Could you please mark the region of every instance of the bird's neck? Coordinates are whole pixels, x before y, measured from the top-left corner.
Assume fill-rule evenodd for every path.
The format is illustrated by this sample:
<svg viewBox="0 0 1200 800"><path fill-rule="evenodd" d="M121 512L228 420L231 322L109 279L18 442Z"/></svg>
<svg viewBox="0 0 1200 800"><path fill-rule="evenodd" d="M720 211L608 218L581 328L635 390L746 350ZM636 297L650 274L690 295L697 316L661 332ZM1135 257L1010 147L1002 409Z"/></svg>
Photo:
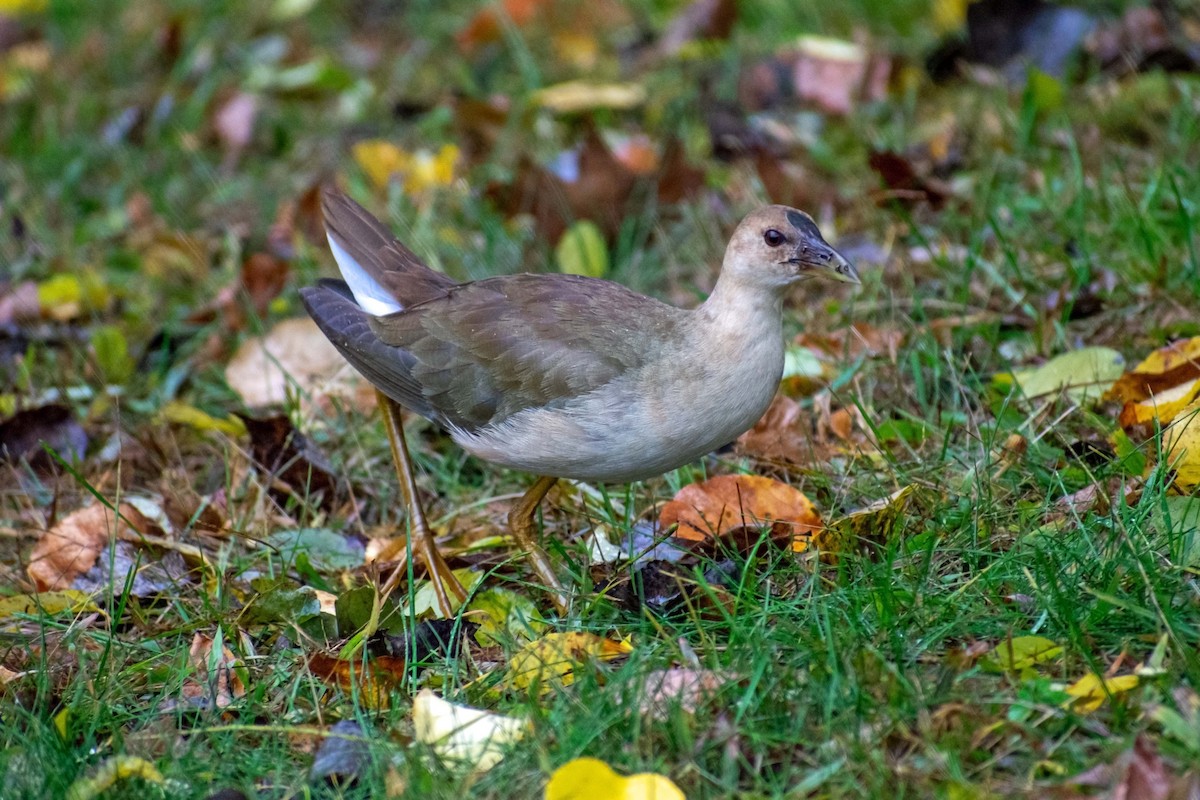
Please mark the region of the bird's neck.
<svg viewBox="0 0 1200 800"><path fill-rule="evenodd" d="M782 310L783 294L780 290L758 284L749 284L727 274L722 274L706 301L696 309L704 324L710 326L721 335L740 337L747 334L752 337L769 336L779 339L782 335Z"/></svg>

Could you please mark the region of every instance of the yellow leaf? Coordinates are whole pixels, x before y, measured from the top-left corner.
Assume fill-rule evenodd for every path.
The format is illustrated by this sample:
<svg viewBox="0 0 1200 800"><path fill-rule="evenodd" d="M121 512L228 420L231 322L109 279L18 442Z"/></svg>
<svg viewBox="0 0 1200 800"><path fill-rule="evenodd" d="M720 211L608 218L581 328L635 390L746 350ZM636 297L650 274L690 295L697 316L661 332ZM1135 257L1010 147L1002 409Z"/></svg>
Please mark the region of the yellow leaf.
<svg viewBox="0 0 1200 800"><path fill-rule="evenodd" d="M555 770L546 786L544 796L545 800L685 800L685 796L678 786L665 776L652 773L641 773L626 777L620 775L601 760L585 757L572 760Z"/></svg>
<svg viewBox="0 0 1200 800"><path fill-rule="evenodd" d="M504 684L506 688L523 689L535 683L547 690L555 681L567 686L574 681L574 670L590 659L607 661L632 653L633 647L627 640L613 640L583 632L552 633L528 644L515 654L510 661Z"/></svg>
<svg viewBox="0 0 1200 800"><path fill-rule="evenodd" d="M152 763L139 757L129 756L113 756L106 760L92 777L78 779L71 785L66 794L67 800L91 800L99 797L120 781L137 778L149 783L164 785L164 778Z"/></svg>
<svg viewBox="0 0 1200 800"><path fill-rule="evenodd" d="M454 170L460 155L459 147L451 144L443 145L436 154L428 150L420 150L410 153L385 140L370 140L356 143L352 150L353 157L367 176L377 188L384 188L395 175L403 179L405 191L414 195L430 189L451 184L454 179Z"/></svg>
<svg viewBox="0 0 1200 800"><path fill-rule="evenodd" d="M57 274L38 284L38 300L43 313L60 322L69 320L79 315L82 309L83 289L77 276L69 274Z"/></svg>
<svg viewBox="0 0 1200 800"><path fill-rule="evenodd" d="M932 22L935 33L942 35L959 31L966 23L967 6L971 0L933 0L932 10Z"/></svg>
<svg viewBox="0 0 1200 800"><path fill-rule="evenodd" d="M238 437L246 434L245 425L240 418L231 415L223 419L214 417L199 409L178 401L172 401L165 405L161 410L162 417L169 422L187 426L201 432L214 431L220 432L232 437Z"/></svg>
<svg viewBox="0 0 1200 800"><path fill-rule="evenodd" d="M601 108L622 110L634 108L642 104L646 99L646 90L641 85L626 83L596 83L580 80L575 80L557 84L540 90L534 93L533 98L534 103L558 113L569 113Z"/></svg>
<svg viewBox="0 0 1200 800"><path fill-rule="evenodd" d="M1194 401L1200 394L1200 378L1196 378L1173 387L1157 392L1147 399L1140 401L1127 403L1121 411L1119 421L1124 428L1148 424L1156 419L1163 425L1168 424Z"/></svg>
<svg viewBox="0 0 1200 800"><path fill-rule="evenodd" d="M417 741L431 746L442 759L468 767L475 772L486 771L503 759L507 746L523 737L529 728L525 719L504 716L483 710L452 704L434 694L432 690L425 688L413 699L414 734Z"/></svg>
<svg viewBox="0 0 1200 800"><path fill-rule="evenodd" d="M1135 688L1139 681L1137 675L1127 675L1110 678L1103 678L1091 673L1084 676L1065 690L1072 698L1063 704L1063 708L1069 708L1079 713L1088 714L1098 709L1109 696L1114 696Z"/></svg>
<svg viewBox="0 0 1200 800"><path fill-rule="evenodd" d="M1167 462L1175 471L1177 485L1184 488L1194 487L1200 484L1200 401L1194 401L1179 413L1174 421L1166 431L1166 450Z"/></svg>
<svg viewBox="0 0 1200 800"><path fill-rule="evenodd" d="M61 590L44 592L33 594L22 594L5 597L0 597L0 619L4 619L17 615L34 615L43 614L52 616L65 612L75 613L84 612L95 612L100 610L92 601L92 595L87 592L75 590Z"/></svg>
<svg viewBox="0 0 1200 800"><path fill-rule="evenodd" d="M395 145L384 140L367 140L355 144L352 149L352 156L371 182L378 188L385 188L393 175L400 173L406 169L410 159L407 153Z"/></svg>
<svg viewBox="0 0 1200 800"><path fill-rule="evenodd" d="M436 155L426 150L419 150L412 154L407 168L404 172L404 190L411 194L418 194L438 187L450 185L454 179L454 169L459 158L459 147L447 144L441 147Z"/></svg>
<svg viewBox="0 0 1200 800"><path fill-rule="evenodd" d="M596 224L589 220L581 220L572 224L562 236L554 250L559 272L596 278L603 277L608 270L609 261L607 247L602 232Z"/></svg>
<svg viewBox="0 0 1200 800"><path fill-rule="evenodd" d="M981 665L994 671L1013 672L1023 672L1035 666L1055 659L1062 653L1062 648L1053 641L1039 636L1020 636L1007 639L997 644L982 660Z"/></svg>
<svg viewBox="0 0 1200 800"><path fill-rule="evenodd" d="M36 13L43 11L47 5L47 0L0 0L0 14L11 16Z"/></svg>

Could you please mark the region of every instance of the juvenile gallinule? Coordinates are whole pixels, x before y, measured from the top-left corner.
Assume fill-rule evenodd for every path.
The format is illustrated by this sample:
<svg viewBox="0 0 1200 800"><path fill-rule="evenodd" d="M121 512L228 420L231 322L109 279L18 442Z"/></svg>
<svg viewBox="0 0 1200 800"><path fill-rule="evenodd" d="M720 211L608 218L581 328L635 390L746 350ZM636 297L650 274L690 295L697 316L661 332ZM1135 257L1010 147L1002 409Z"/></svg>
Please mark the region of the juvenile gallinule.
<svg viewBox="0 0 1200 800"><path fill-rule="evenodd" d="M562 274L515 274L461 284L429 268L372 215L341 192L329 190L322 196L327 238L344 280L326 280L300 291L309 314L346 359L376 387L410 517L413 552L425 563L443 609L450 608L446 587L461 596L462 589L438 551L419 504L397 404L439 423L461 447L483 460L540 476L509 513L511 534L562 611L568 598L551 562L537 542L533 513L558 477L617 484L643 479L680 467L737 438L760 418L775 394L783 370L782 303L790 286L814 276L859 283L855 268L824 240L812 218L796 209L773 204L750 213L736 228L726 250L720 275L709 298L692 311L673 307L608 281Z"/></svg>

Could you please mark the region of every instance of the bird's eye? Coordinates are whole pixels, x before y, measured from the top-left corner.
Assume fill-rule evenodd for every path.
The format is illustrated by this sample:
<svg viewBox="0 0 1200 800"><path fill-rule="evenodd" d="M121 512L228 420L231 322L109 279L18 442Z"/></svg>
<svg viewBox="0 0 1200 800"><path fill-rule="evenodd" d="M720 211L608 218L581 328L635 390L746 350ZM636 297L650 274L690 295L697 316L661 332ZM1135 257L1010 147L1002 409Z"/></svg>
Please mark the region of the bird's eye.
<svg viewBox="0 0 1200 800"><path fill-rule="evenodd" d="M771 247L778 247L786 241L786 237L779 231L775 229L768 229L764 234L764 240L767 245Z"/></svg>

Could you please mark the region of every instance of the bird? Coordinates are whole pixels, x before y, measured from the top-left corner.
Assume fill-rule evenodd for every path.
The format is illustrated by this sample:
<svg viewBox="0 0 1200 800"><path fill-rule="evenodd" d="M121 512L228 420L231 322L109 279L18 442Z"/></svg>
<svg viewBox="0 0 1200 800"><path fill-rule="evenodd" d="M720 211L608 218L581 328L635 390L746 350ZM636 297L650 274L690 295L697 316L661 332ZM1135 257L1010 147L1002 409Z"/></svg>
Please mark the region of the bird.
<svg viewBox="0 0 1200 800"><path fill-rule="evenodd" d="M624 485L686 465L735 440L762 416L776 393L784 367L783 302L790 288L815 277L860 284L857 269L824 239L811 216L795 208L771 204L748 213L732 233L713 290L697 307L683 310L604 279L556 273L518 273L461 283L427 266L382 223L343 192L329 187L321 195L326 234L342 279L323 279L299 292L309 315L342 356L375 387L409 515L412 551L425 565L444 613L451 607L446 589L462 598L463 590L438 551L419 504L399 406L439 424L467 453L499 466L539 476L508 514L509 531L559 611L565 614L570 600L549 557L538 544L533 514L558 478Z"/></svg>

